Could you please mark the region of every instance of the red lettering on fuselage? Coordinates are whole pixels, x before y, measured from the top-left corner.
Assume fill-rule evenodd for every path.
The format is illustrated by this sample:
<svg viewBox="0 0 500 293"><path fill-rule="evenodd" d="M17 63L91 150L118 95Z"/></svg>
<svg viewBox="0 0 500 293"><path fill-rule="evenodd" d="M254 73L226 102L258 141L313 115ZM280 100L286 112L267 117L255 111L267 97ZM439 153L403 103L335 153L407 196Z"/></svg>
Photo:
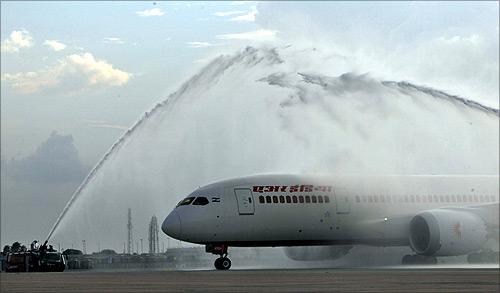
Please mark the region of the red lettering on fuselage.
<svg viewBox="0 0 500 293"><path fill-rule="evenodd" d="M287 186L279 185L257 186L253 186L253 192L260 193L268 193L283 192L287 192L287 188L290 193L299 192L311 192L315 191L326 192L331 192L332 190L332 186L317 186L305 184L300 185L296 184L298 185Z"/></svg>

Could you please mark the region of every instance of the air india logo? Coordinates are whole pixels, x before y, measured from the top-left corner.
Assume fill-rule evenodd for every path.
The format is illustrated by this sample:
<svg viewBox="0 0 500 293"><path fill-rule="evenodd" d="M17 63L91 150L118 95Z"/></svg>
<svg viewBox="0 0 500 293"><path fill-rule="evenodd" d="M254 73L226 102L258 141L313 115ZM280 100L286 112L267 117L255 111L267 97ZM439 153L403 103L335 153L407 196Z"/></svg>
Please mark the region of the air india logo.
<svg viewBox="0 0 500 293"><path fill-rule="evenodd" d="M456 236L460 239L462 235L461 234L461 226L460 222L457 222L457 223L453 225L453 230Z"/></svg>

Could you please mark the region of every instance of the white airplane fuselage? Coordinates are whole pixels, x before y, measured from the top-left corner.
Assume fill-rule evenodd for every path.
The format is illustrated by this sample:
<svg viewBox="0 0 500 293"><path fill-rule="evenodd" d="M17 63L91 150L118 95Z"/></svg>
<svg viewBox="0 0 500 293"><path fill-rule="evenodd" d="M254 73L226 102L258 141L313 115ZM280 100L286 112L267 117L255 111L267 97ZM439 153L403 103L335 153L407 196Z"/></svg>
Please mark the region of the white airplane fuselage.
<svg viewBox="0 0 500 293"><path fill-rule="evenodd" d="M313 245L348 245L363 244L381 246L411 246L416 253L430 255L460 255L476 249L490 238L498 238L499 176L448 176L442 175L382 176L256 175L217 182L197 189L186 198L184 204L179 204L163 222L162 229L167 235L180 240L200 244L236 246L290 246ZM430 240L431 236L438 239Z"/></svg>

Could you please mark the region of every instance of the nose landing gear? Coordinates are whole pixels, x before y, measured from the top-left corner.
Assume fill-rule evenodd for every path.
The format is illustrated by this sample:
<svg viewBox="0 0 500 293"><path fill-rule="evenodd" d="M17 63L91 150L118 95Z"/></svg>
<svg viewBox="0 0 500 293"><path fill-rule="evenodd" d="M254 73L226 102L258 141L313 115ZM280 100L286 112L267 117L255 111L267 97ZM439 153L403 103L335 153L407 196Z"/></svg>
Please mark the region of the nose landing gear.
<svg viewBox="0 0 500 293"><path fill-rule="evenodd" d="M219 270L228 270L231 266L231 262L229 258L221 256L222 257L220 257L216 259L214 264L216 269Z"/></svg>
<svg viewBox="0 0 500 293"><path fill-rule="evenodd" d="M228 270L231 266L231 262L229 258L227 257L228 253L228 246L226 245L212 245L208 244L210 245L206 245L206 252L209 253L215 254L220 256L220 257L216 259L214 265L217 270Z"/></svg>

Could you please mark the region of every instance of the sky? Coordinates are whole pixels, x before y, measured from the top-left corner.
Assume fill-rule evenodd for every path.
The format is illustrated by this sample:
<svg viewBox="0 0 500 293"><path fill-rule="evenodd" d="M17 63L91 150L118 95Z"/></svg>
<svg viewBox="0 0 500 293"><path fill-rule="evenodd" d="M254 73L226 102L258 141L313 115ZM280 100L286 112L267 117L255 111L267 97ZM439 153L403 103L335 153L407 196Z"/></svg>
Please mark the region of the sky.
<svg viewBox="0 0 500 293"><path fill-rule="evenodd" d="M218 55L232 53L248 45L278 47L316 48L336 54L348 61L330 70L370 74L388 80L407 80L417 84L432 87L479 102L498 109L499 51L499 2L258 2L250 1L230 2L125 2L1 1L1 143L2 177L2 188L2 236L9 240L26 236L4 228L13 219L8 206L25 205L35 212L39 205L46 205L51 213L57 213L90 169L111 146L141 115L178 88L180 84ZM43 226L35 226L31 232L50 226L53 215L44 218ZM54 176L41 176L49 171Z"/></svg>

